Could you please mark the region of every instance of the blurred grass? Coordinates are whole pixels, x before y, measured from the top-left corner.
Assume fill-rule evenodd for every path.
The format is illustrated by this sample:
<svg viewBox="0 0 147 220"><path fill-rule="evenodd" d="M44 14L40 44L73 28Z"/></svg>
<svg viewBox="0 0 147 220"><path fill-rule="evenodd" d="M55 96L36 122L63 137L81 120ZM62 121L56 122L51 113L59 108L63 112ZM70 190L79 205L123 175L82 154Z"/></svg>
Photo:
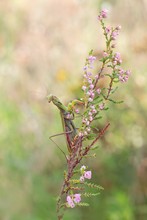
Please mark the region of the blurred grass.
<svg viewBox="0 0 147 220"><path fill-rule="evenodd" d="M99 197L89 199L90 207L70 210L65 214L65 220L72 219L80 220L85 219L118 220L147 220L147 152L146 148L147 140L146 134L147 118L147 89L146 85L147 81L146 73L147 69L146 61L147 53L146 41L147 37L146 29L147 13L147 2L137 0L131 1L102 1L74 0L52 1L38 0L34 2L26 1L5 1L0 1L0 130L0 220L52 220L56 219L55 207L56 201L62 181L62 177L65 166L64 156L49 140L50 135L61 132L62 128L59 113L55 107L47 103L46 96L48 92L59 96L62 101L66 102L74 97L80 97L80 90L83 64L88 52L91 48L97 48L95 53L99 56L104 44L100 28L97 24L96 17L101 5L108 7L110 11L110 17L109 24L121 24L123 28L118 39L118 48L122 54L125 68L129 68L133 71L129 83L121 86L116 96L125 101L120 105L112 105L112 110L108 112L106 120L112 122L109 130L99 143L100 147L97 151L97 159L87 162L92 169L94 181L106 188ZM64 137L59 137L55 141L66 151Z"/></svg>

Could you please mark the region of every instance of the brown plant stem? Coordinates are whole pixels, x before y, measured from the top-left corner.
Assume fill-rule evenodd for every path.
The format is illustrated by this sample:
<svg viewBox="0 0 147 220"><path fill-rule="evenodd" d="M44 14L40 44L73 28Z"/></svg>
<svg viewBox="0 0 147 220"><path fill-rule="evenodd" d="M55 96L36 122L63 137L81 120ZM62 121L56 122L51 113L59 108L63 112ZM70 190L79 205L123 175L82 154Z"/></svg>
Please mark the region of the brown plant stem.
<svg viewBox="0 0 147 220"><path fill-rule="evenodd" d="M64 215L64 213L60 214L60 210L62 206L61 201L63 195L68 193L68 192L70 189L70 180L73 175L73 171L75 167L79 164L84 156L87 155L92 146L102 137L110 125L110 123L108 123L101 131L98 136L90 145L85 148L84 152L80 151L79 151L78 147L80 143L80 148L82 145L81 138L80 141L76 143L78 145L76 146L75 147L76 151L75 149L73 156L72 153L67 161L67 166L68 168L67 175L64 180L59 196L59 198L57 202L57 212L58 220L62 220ZM63 205L64 210L66 209L66 205ZM78 152L80 152L81 153L77 155Z"/></svg>

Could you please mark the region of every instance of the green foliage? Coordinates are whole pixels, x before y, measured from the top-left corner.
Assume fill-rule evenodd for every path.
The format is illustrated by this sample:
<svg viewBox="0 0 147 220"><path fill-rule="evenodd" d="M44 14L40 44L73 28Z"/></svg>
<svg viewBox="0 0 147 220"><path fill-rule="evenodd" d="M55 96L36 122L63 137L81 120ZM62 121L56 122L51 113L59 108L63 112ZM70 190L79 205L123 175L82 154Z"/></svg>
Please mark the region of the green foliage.
<svg viewBox="0 0 147 220"><path fill-rule="evenodd" d="M77 206L81 207L85 207L83 206L87 207L90 205L87 203L78 203Z"/></svg>
<svg viewBox="0 0 147 220"><path fill-rule="evenodd" d="M101 193L83 193L82 196L86 197L90 197L99 195Z"/></svg>
<svg viewBox="0 0 147 220"><path fill-rule="evenodd" d="M133 220L132 209L131 211L132 207L130 206L132 206L127 196L127 194L122 193L124 192L118 191L117 193L117 191L112 194L114 195L111 195L108 201L109 208L109 212L107 209L106 212L108 213L109 217L110 220L120 219L121 220L125 219L126 220L131 220L131 219Z"/></svg>
<svg viewBox="0 0 147 220"><path fill-rule="evenodd" d="M91 188L95 188L99 190L103 190L105 189L101 186L93 183L84 182L83 184Z"/></svg>
<svg viewBox="0 0 147 220"><path fill-rule="evenodd" d="M58 13L58 5L52 1L36 1L35 5L26 1L1 1L0 8L0 47L1 51L0 62L0 220L56 220L55 210L56 200L62 181L62 172L65 168L64 159L56 147L49 140L49 135L62 132L59 115L49 109L45 99L46 93L44 95L45 86L64 97L72 93L73 97L81 97L81 83L79 86L79 79L81 72L82 55L86 56L87 45L92 44L94 48L97 41L97 34L93 35L91 26L95 21L98 6L103 5L104 1L75 1L77 10L72 5L68 8L68 3L73 5L73 1L60 2L66 7L68 17L72 9L76 25L71 26L71 19L65 19L66 13ZM127 1L109 0L105 2L111 5L113 13L112 18L117 24L121 20L123 32L123 36L120 40L120 47L126 67L131 65L132 73L131 80L124 90L118 89L113 96L119 95L120 99L124 99L124 104L116 106L111 102L113 111L109 111L109 117L104 119L112 122L109 130L101 140L97 154L97 159L93 159L91 166L95 171L94 182L104 186L105 190L97 197L87 197L90 207L71 209L65 214L64 220L135 220L147 220L147 198L146 193L147 189L146 170L145 166L147 152L146 148L147 138L146 132L147 124L147 104L146 100L147 88L146 74L147 70L146 61L146 39L143 45L143 40L146 23L146 15L145 8L141 1L134 0L125 5ZM66 63L67 72L71 80L57 81L57 71ZM62 35L58 36L59 25L53 23L53 17L62 23L63 27L71 27L71 33L66 34L67 28L63 28ZM64 137L60 136L56 141L66 153ZM78 58L72 55L75 48L71 46L71 42L77 43ZM44 30L51 31L51 34L43 34ZM97 128L101 130L101 123L97 123ZM80 35L82 46L78 44ZM41 98L38 94L38 86L43 93L39 91ZM102 45L100 37L97 44ZM134 54L129 53L128 48L132 50ZM68 86L65 91L64 82ZM128 14L131 14L131 19L128 19ZM39 11L39 25L38 22L38 9ZM119 8L124 12L120 14ZM137 46L141 46L139 52ZM51 41L53 46L48 45ZM78 68L73 70L73 66ZM53 122L56 118L57 123ZM65 12L63 7L61 11ZM78 35L78 41L75 40ZM47 54L47 62L45 57Z"/></svg>
<svg viewBox="0 0 147 220"><path fill-rule="evenodd" d="M78 184L82 182L78 179L72 179L71 178L70 183L74 184Z"/></svg>

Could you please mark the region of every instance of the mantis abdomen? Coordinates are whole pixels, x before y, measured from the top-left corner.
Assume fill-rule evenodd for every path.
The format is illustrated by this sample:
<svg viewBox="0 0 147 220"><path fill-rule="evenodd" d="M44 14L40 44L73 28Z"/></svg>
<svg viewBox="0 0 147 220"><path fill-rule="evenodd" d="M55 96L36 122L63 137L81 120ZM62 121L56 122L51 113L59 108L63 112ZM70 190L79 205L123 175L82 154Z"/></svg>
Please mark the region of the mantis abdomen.
<svg viewBox="0 0 147 220"><path fill-rule="evenodd" d="M74 139L77 134L77 131L74 124L72 120L73 120L73 118L71 119L70 117L70 119L66 117L70 114L68 112L64 112L64 113L60 111L62 121L64 132L65 130L65 134L67 145L69 152L72 152L73 146L74 148L73 143Z"/></svg>

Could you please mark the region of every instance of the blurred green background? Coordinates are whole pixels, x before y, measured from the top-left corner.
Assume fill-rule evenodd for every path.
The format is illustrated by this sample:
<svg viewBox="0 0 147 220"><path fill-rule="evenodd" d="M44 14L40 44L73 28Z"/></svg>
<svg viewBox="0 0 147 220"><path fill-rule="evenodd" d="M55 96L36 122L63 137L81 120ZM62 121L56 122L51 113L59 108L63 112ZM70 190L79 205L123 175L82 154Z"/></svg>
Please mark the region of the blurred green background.
<svg viewBox="0 0 147 220"><path fill-rule="evenodd" d="M62 128L59 112L55 106L47 104L46 95L50 93L55 94L65 103L74 98L79 96L80 84L82 77L82 68L89 50L93 48L98 56L102 51L104 44L101 28L97 20L97 15L101 7L109 8L109 17L106 22L109 26L120 24L122 29L117 41L117 51L121 51L124 69L131 69L132 73L129 83L121 85L116 95L124 100L124 104L112 106L112 110L107 112L107 120L111 122L109 130L99 143L101 147L97 151L97 158L88 162L93 172L93 182L102 185L105 189L99 197L89 199L90 207L86 208L77 208L66 213L65 220L73 219L80 220L147 220L147 134L146 130L147 124L147 29L147 0L111 0L107 1L99 0L37 0L33 1L25 0L0 0L0 7L0 220L56 220L55 210L56 200L62 183L63 171L66 167L64 157L58 149L49 140L49 136L61 132ZM64 137L60 137L55 140L64 150L66 149Z"/></svg>

